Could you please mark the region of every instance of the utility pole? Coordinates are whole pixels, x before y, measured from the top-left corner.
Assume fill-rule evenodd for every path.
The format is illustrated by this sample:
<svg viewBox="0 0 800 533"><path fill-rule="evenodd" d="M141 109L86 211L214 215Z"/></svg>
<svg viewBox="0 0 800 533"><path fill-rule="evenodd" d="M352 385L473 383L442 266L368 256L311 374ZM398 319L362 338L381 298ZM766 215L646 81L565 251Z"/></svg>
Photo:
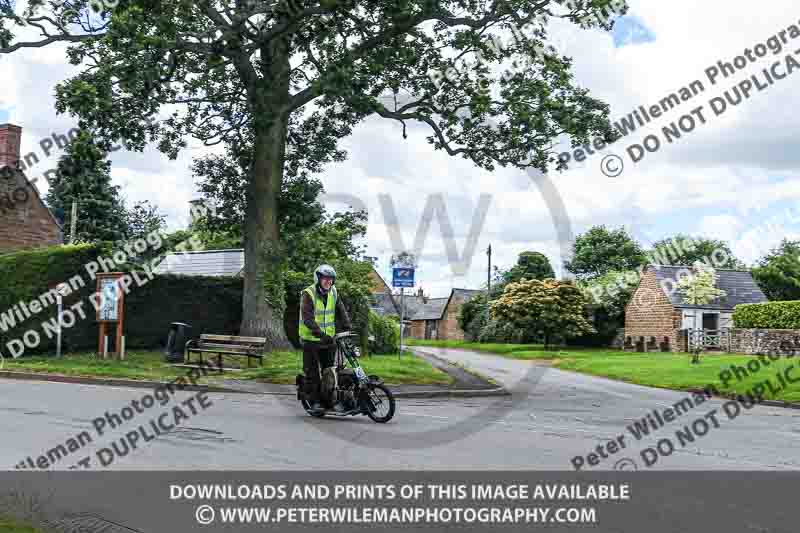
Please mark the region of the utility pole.
<svg viewBox="0 0 800 533"><path fill-rule="evenodd" d="M491 255L492 251L491 248L491 244L490 244L487 249L488 262L487 279L487 297L490 292L491 290Z"/></svg>
<svg viewBox="0 0 800 533"><path fill-rule="evenodd" d="M73 200L71 208L70 229L70 242L74 244L76 241L75 232L76 234L77 212L77 201Z"/></svg>

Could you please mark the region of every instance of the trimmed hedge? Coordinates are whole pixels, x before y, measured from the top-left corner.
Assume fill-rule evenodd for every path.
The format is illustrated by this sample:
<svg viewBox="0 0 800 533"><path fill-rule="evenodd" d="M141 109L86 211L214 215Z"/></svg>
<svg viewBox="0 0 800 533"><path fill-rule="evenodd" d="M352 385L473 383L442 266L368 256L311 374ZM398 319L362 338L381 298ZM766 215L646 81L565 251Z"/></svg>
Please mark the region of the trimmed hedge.
<svg viewBox="0 0 800 533"><path fill-rule="evenodd" d="M740 304L735 307L733 317L735 327L740 328L783 329L800 329L800 301L778 301L754 304Z"/></svg>
<svg viewBox="0 0 800 533"><path fill-rule="evenodd" d="M27 306L58 283L72 279L75 291L64 297L63 306L66 311L76 304L80 304L85 318L76 309L74 326L62 330L62 346L65 351L93 350L97 348L98 326L94 307L89 299L96 289L96 282L86 270L85 265L94 261L101 255L108 256L108 247L101 245L79 245L75 246L58 246L14 253L0 256L0 274L3 284L0 288L0 324L0 349L5 355L9 353L6 343L14 339L21 339L25 331L32 330L39 334L40 342L36 348L25 348L25 354L55 352L55 335L49 338L41 323L56 319L56 303L48 303L44 309L21 322L12 309L23 301ZM196 337L203 333L237 334L241 319L243 282L242 278L159 275L139 286L134 282L125 296L125 329L126 345L131 348L157 348L165 345L170 323L178 321L191 324L190 337ZM140 271L138 279L147 280L147 275ZM17 323L10 327L12 317Z"/></svg>

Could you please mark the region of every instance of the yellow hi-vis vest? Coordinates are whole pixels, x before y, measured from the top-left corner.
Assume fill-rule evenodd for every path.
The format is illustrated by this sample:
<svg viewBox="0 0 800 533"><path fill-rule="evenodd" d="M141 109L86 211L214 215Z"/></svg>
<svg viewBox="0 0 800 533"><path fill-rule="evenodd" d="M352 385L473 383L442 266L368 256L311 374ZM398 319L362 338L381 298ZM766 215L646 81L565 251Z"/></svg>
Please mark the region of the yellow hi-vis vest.
<svg viewBox="0 0 800 533"><path fill-rule="evenodd" d="M299 322L299 335L300 339L319 342L321 339L315 336L310 329L303 323L302 308L302 296L303 292L308 293L314 303L315 313L315 321L323 332L328 335L334 336L336 332L335 325L335 314L337 301L338 297L336 287L332 286L327 298L327 306L317 292L314 284L301 291L301 300Z"/></svg>

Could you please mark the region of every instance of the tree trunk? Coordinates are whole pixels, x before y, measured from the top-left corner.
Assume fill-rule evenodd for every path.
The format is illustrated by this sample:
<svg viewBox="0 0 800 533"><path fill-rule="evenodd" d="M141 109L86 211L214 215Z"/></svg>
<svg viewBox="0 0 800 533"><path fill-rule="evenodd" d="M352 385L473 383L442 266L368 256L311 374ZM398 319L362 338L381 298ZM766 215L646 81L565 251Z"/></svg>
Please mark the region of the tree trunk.
<svg viewBox="0 0 800 533"><path fill-rule="evenodd" d="M262 65L265 75L251 94L251 108L253 112L254 148L254 158L246 194L246 206L244 236L245 258L243 308L241 335L267 337L267 349L290 349L291 345L285 332L282 306L275 304L275 299L281 300L284 289L282 272L283 254L278 225L278 200L281 188L288 130L289 68L289 58L285 45L278 43L268 50L262 50Z"/></svg>

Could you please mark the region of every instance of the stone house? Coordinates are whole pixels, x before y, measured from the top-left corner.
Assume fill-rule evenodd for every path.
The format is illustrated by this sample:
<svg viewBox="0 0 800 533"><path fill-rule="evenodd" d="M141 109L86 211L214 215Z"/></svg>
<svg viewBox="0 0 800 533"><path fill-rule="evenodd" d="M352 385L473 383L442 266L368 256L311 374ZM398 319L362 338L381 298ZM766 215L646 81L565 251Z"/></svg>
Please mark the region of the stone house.
<svg viewBox="0 0 800 533"><path fill-rule="evenodd" d="M21 141L22 129L16 125L4 124L0 126L0 254L39 247L63 244L63 233L61 225L44 203L34 182L30 181L20 168Z"/></svg>
<svg viewBox="0 0 800 533"><path fill-rule="evenodd" d="M639 284L625 308L625 344L629 347L637 345L667 351L685 351L686 345L684 330L710 330L717 331L732 328L732 316L735 305L766 302L766 297L756 283L749 271L727 270L717 270L718 280L717 287L727 294L707 305L690 305L683 301L684 294L676 288L678 280L691 273L691 267L654 265L644 267Z"/></svg>

